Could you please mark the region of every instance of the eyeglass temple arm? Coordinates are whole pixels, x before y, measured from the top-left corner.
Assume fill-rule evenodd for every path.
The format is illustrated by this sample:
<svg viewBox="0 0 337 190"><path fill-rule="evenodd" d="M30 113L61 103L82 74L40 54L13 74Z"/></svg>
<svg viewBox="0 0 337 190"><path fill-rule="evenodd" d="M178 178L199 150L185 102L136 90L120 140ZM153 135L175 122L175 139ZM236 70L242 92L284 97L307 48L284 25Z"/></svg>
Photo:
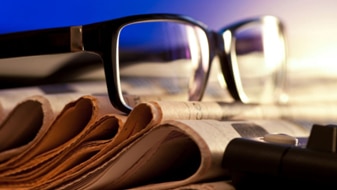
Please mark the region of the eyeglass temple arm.
<svg viewBox="0 0 337 190"><path fill-rule="evenodd" d="M76 26L74 27L69 27L50 29L31 31L13 33L0 35L0 58L7 58L24 56L39 55L61 53L74 52L83 50L82 33L82 26Z"/></svg>

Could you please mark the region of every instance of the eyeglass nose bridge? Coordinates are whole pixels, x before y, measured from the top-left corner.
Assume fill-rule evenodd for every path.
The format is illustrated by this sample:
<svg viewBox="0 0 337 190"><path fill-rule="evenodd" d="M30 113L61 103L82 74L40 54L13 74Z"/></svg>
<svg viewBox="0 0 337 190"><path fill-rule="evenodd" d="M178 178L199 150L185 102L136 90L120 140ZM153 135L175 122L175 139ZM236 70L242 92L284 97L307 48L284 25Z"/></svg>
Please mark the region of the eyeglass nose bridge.
<svg viewBox="0 0 337 190"><path fill-rule="evenodd" d="M206 34L208 47L207 52L208 52L207 63L201 61L198 66L194 73L189 90L189 101L198 101L202 100L202 98L205 92L207 85L213 60L218 55L221 50L220 49L224 46L220 45L223 44L219 35L214 31L208 30L204 30L205 34ZM203 45L202 43L201 46Z"/></svg>

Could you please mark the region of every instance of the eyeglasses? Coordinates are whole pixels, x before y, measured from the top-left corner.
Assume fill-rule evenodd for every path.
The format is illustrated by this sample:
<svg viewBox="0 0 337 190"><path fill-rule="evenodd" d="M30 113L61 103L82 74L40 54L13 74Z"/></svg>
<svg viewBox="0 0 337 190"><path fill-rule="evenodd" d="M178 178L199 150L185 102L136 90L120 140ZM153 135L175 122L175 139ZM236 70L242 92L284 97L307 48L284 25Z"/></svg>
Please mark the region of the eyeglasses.
<svg viewBox="0 0 337 190"><path fill-rule="evenodd" d="M131 96L140 96L178 97L185 100L198 101L202 99L209 76L212 61L215 57L219 57L223 81L226 81L227 88L233 98L244 103L260 103L266 100L277 101L284 85L286 68L285 63L286 52L283 26L277 17L269 16L262 16L241 21L223 28L217 32L211 30L201 23L187 17L171 14L149 14L124 17L108 21L92 24L67 28L60 28L0 35L0 58L43 54L60 53L75 51L87 51L99 53L104 64L104 69L109 97L114 107L125 112L129 112L133 109L126 97Z"/></svg>

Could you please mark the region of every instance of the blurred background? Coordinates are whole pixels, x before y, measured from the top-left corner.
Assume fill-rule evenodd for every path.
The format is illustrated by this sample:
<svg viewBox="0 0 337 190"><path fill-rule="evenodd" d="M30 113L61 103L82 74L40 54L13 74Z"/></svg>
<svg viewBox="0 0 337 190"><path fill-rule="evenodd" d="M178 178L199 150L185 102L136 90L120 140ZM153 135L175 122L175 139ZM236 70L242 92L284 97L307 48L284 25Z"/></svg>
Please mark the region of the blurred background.
<svg viewBox="0 0 337 190"><path fill-rule="evenodd" d="M337 13L335 9L337 2L333 0L298 0L294 1L290 0L257 0L253 1L247 0L183 0L172 0L168 1L148 0L131 1L129 0L100 0L96 1L84 0L61 0L55 1L33 0L29 1L17 0L2 1L0 8L0 33L4 33L25 30L84 24L99 21L111 19L127 15L147 13L176 13L188 15L203 22L213 29L218 29L227 24L243 18L253 16L265 14L271 14L279 17L286 23L289 42L289 55L299 64L314 65L318 64L332 66L334 66L328 63L334 60L337 49L337 34L337 20L336 22Z"/></svg>
<svg viewBox="0 0 337 190"><path fill-rule="evenodd" d="M148 13L174 13L183 14L194 18L208 25L211 29L218 30L223 26L243 18L267 14L278 16L286 24L289 52L289 66L291 70L296 72L296 76L301 75L308 75L320 78L335 78L337 69L335 62L337 50L337 13L335 9L337 1L333 0L323 0L319 1L313 0L257 0L253 1L249 0L174 0L167 1L151 0L140 0L136 1L124 0L99 0L95 1L89 0L60 0L56 1L34 0L29 1L15 0L9 1L2 1L0 8L0 33L6 33L18 31L65 26L86 24L111 19L128 15ZM324 82L330 82L324 79Z"/></svg>

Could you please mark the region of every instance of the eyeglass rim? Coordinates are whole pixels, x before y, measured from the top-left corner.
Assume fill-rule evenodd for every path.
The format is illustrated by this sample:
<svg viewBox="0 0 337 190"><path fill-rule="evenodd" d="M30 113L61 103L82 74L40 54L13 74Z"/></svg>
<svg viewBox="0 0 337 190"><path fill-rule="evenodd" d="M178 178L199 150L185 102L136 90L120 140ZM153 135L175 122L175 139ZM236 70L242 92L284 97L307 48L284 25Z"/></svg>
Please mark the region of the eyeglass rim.
<svg viewBox="0 0 337 190"><path fill-rule="evenodd" d="M104 23L105 27L110 28L104 30L105 34L105 38L112 42L110 47L105 46L105 52L102 57L104 63L107 86L109 97L113 105L122 111L128 113L133 109L126 101L122 93L122 91L119 76L119 60L117 51L119 33L122 28L127 25L134 23L140 22L161 21L168 21L185 23L191 25L196 26L204 32L209 41L210 36L210 32L203 23L197 21L185 16L174 14L146 14L144 15L135 15L112 20ZM201 88L201 94L203 94L205 82L203 82L203 85L197 88ZM209 68L205 74L208 79ZM110 52L110 56L108 50L114 50ZM199 95L199 100L201 99L201 95ZM208 51L211 52L211 50Z"/></svg>

